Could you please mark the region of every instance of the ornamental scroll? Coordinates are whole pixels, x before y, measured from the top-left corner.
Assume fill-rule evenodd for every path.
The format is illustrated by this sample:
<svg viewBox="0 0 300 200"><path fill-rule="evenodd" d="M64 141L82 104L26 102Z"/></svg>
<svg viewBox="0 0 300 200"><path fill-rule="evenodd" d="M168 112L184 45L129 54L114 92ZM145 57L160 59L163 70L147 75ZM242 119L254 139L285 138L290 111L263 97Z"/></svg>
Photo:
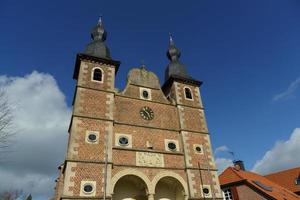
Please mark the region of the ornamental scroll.
<svg viewBox="0 0 300 200"><path fill-rule="evenodd" d="M136 152L136 165L139 166L157 167L164 167L164 161L163 154L154 153L144 152Z"/></svg>

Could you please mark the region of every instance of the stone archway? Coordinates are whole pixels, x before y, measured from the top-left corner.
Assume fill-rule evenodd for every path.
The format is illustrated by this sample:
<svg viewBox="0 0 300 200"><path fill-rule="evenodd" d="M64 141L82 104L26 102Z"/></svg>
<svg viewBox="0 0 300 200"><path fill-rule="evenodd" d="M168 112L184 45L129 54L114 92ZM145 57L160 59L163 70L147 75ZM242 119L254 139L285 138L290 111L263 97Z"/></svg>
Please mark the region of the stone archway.
<svg viewBox="0 0 300 200"><path fill-rule="evenodd" d="M114 200L147 200L148 198L149 190L152 190L151 183L148 178L145 174L137 170L131 169L128 169L121 171L115 175L112 179L112 185L111 189L112 189L111 193Z"/></svg>
<svg viewBox="0 0 300 200"><path fill-rule="evenodd" d="M148 189L146 184L142 179L137 176L133 175L125 175L116 182L114 189L113 196L112 196L114 200L147 200L148 198Z"/></svg>
<svg viewBox="0 0 300 200"><path fill-rule="evenodd" d="M168 171L165 171L160 173L155 176L152 182L155 187L154 190L154 199L157 200L183 200L187 199L188 195L188 191L186 182L184 180L181 176L176 173Z"/></svg>

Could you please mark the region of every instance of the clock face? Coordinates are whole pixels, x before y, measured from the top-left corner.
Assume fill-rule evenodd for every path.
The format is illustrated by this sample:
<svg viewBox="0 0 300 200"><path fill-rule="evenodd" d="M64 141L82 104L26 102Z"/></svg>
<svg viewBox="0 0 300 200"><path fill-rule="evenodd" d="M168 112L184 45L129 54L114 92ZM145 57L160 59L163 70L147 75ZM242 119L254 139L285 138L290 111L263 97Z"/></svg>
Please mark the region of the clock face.
<svg viewBox="0 0 300 200"><path fill-rule="evenodd" d="M140 114L143 119L148 120L152 120L154 117L154 113L151 108L150 108L146 106L144 107L142 107L140 111Z"/></svg>

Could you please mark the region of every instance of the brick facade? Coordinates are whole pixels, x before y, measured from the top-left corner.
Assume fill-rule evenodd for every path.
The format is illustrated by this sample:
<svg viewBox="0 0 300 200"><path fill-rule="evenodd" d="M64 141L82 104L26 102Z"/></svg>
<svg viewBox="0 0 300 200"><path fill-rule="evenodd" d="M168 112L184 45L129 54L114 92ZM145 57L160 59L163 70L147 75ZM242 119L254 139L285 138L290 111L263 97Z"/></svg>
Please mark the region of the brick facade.
<svg viewBox="0 0 300 200"><path fill-rule="evenodd" d="M128 75L126 88L120 92L115 89L115 75L118 67L103 59L99 60L86 56L82 58L77 58L77 84L74 98L73 111L69 131L69 139L66 159L57 182L55 199L103 199L106 192L106 198L114 198L118 192L116 188L120 180L129 176L128 181L134 181L134 176L143 183L147 199L158 199L156 185L164 180L163 184L176 183L182 192L182 199L221 199L222 195L220 189L204 112L199 89L199 85L174 81L168 86L162 89L156 75L143 68L131 70ZM153 113L153 119L147 120L141 117L141 110L144 106L151 109ZM94 69L100 69L102 73L102 81L93 80ZM129 144L123 145L119 143L120 136L127 138ZM185 87L191 91L192 99L185 98ZM93 188L91 192L84 192L85 184L90 184ZM170 150L168 146L171 141L176 145L176 150ZM143 98L142 93L145 89L150 93L148 98ZM202 193L204 188L209 189L209 194ZM90 141L89 134L93 134L95 140Z"/></svg>

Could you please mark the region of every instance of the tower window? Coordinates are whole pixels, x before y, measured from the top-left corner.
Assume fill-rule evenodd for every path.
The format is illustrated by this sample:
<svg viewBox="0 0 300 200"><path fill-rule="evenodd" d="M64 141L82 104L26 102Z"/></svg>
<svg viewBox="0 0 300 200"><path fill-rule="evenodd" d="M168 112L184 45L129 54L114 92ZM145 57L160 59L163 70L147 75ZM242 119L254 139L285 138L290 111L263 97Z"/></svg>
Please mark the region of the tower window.
<svg viewBox="0 0 300 200"><path fill-rule="evenodd" d="M185 93L185 98L187 99L191 99L189 100L193 99L191 89L190 88L186 88L184 89Z"/></svg>
<svg viewBox="0 0 300 200"><path fill-rule="evenodd" d="M204 197L212 197L211 190L211 189L210 185L202 185L202 193Z"/></svg>
<svg viewBox="0 0 300 200"><path fill-rule="evenodd" d="M99 132L97 131L93 131L87 130L86 133L85 140L87 143L94 144L98 144L99 140L98 141L99 137Z"/></svg>
<svg viewBox="0 0 300 200"><path fill-rule="evenodd" d="M198 152L202 152L202 151L201 147L198 146L194 149Z"/></svg>
<svg viewBox="0 0 300 200"><path fill-rule="evenodd" d="M83 189L85 193L91 193L93 190L93 186L91 184L87 184L83 186L85 187Z"/></svg>
<svg viewBox="0 0 300 200"><path fill-rule="evenodd" d="M146 99L148 99L149 95L147 91L145 89L143 92L143 97Z"/></svg>
<svg viewBox="0 0 300 200"><path fill-rule="evenodd" d="M171 151L175 151L176 149L176 144L172 142L170 142L168 143L168 147Z"/></svg>
<svg viewBox="0 0 300 200"><path fill-rule="evenodd" d="M204 194L207 195L209 194L209 189L208 188L204 188L203 191Z"/></svg>
<svg viewBox="0 0 300 200"><path fill-rule="evenodd" d="M179 150L179 145L178 140L170 139L165 139L165 150L171 152L169 151L173 152L177 152L181 150Z"/></svg>
<svg viewBox="0 0 300 200"><path fill-rule="evenodd" d="M96 181L92 181L88 180L87 181L83 180L82 182L81 180L81 185L80 196L95 196L96 194Z"/></svg>
<svg viewBox="0 0 300 200"><path fill-rule="evenodd" d="M103 80L103 73L101 69L99 68L94 68L93 71L93 78L92 76L93 81L95 81L102 82Z"/></svg>
<svg viewBox="0 0 300 200"><path fill-rule="evenodd" d="M115 146L125 148L132 148L132 135L128 134L126 134L120 133L122 134L116 133L115 136Z"/></svg>
<svg viewBox="0 0 300 200"><path fill-rule="evenodd" d="M125 136L119 138L119 144L123 146L127 146L129 142L127 137L123 137Z"/></svg>
<svg viewBox="0 0 300 200"><path fill-rule="evenodd" d="M198 154L203 154L203 145L199 144L195 144L193 145L195 153Z"/></svg>
<svg viewBox="0 0 300 200"><path fill-rule="evenodd" d="M91 133L91 134L88 135L88 137L89 141L93 142L96 141L97 137L96 134Z"/></svg>
<svg viewBox="0 0 300 200"><path fill-rule="evenodd" d="M143 99L147 100L151 100L151 89L148 88L144 88L140 87L140 98Z"/></svg>

